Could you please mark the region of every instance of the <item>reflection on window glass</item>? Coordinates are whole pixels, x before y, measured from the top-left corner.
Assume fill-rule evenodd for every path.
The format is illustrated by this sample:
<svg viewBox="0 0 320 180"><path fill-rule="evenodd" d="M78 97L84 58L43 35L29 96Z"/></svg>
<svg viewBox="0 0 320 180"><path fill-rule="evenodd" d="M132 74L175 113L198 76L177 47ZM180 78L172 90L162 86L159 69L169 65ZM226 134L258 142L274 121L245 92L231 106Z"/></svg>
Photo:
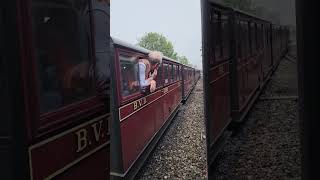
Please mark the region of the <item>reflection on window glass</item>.
<svg viewBox="0 0 320 180"><path fill-rule="evenodd" d="M137 59L131 56L124 55L120 55L120 60L121 76L121 80L122 96L124 97L139 92L139 83L138 70L139 72L138 66Z"/></svg>
<svg viewBox="0 0 320 180"><path fill-rule="evenodd" d="M89 6L88 1L82 0L32 0L33 33L35 54L38 66L39 83L40 91L40 110L42 114L76 102L81 101L93 95L93 73L91 60L90 37L90 21L88 8Z"/></svg>

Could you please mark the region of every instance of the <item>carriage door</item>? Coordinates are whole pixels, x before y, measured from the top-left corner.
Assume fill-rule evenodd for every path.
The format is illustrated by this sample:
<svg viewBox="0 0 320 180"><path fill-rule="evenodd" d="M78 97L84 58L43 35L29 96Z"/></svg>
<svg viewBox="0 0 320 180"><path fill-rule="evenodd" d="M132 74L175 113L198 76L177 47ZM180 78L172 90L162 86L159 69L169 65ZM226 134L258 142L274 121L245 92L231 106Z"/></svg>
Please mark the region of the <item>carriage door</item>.
<svg viewBox="0 0 320 180"><path fill-rule="evenodd" d="M25 92L27 96L29 123L28 154L30 165L30 178L34 180L51 179L109 179L109 139L108 126L109 98L107 97L108 77L107 65L109 48L109 27L108 4L101 2L96 2L72 0L61 0L57 1L47 0L31 0L30 27L32 34L23 34L27 37L30 37L29 44L25 44L25 48L31 47L30 54L24 64L29 66L25 73ZM99 41L94 41L95 35ZM95 25L95 32L91 25Z"/></svg>

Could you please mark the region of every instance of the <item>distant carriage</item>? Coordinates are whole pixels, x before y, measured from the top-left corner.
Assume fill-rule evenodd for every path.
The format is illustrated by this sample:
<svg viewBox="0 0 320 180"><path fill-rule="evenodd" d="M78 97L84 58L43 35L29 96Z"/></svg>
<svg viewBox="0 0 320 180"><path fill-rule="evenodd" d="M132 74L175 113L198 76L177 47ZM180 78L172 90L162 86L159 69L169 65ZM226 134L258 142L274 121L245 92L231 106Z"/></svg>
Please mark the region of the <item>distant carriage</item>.
<svg viewBox="0 0 320 180"><path fill-rule="evenodd" d="M214 2L213 0L202 0L202 16L203 68L204 89L205 97L205 113L209 166L213 161L225 139L231 134L228 131L229 125L233 122L241 122L253 104L258 95L278 65L281 58L287 53L289 33L288 28L280 25L275 25L270 22L238 10L230 8Z"/></svg>

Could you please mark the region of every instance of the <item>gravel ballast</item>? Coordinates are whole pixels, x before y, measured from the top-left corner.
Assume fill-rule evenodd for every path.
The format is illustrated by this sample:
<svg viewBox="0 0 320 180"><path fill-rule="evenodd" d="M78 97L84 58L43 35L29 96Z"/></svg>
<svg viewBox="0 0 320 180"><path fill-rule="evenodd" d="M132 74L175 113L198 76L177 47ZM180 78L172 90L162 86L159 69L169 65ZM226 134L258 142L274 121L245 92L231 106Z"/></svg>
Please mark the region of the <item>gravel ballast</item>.
<svg viewBox="0 0 320 180"><path fill-rule="evenodd" d="M249 113L244 123L240 126L240 130L229 139L225 146L217 157L214 166L211 170L213 170L215 179L241 180L245 179L252 180L258 179L275 180L292 180L301 179L300 140L299 134L298 103L296 98L269 98L272 97L297 97L297 83L296 62L291 60L283 59L280 63L278 68L267 85L260 98Z"/></svg>

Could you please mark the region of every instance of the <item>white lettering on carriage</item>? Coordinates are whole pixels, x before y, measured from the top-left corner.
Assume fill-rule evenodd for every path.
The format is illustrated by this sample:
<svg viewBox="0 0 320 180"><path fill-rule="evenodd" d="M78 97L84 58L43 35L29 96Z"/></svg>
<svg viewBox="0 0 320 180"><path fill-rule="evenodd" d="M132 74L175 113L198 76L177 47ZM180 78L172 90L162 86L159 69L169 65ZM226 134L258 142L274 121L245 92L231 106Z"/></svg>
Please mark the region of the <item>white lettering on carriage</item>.
<svg viewBox="0 0 320 180"><path fill-rule="evenodd" d="M138 100L134 102L133 103L133 109L134 111L140 108L146 104L147 102L146 97L143 98Z"/></svg>
<svg viewBox="0 0 320 180"><path fill-rule="evenodd" d="M91 134L93 133L94 136L95 142L99 142L104 136L105 135L102 129L103 129L103 120L100 120L100 121L93 123L90 129L90 126L88 126L79 130L75 133L77 137L77 153L81 152L90 146L93 142L91 138L89 137L93 137Z"/></svg>
<svg viewBox="0 0 320 180"><path fill-rule="evenodd" d="M97 141L98 142L101 136L100 132L101 134L101 129L103 121L101 121L103 120L99 121L99 123L94 123L92 126L94 133L96 142ZM97 124L99 124L99 127L97 131L97 128ZM103 138L103 135L102 136Z"/></svg>
<svg viewBox="0 0 320 180"><path fill-rule="evenodd" d="M82 129L76 132L78 141L77 151L75 152L80 152L84 150L87 146L87 131L86 129Z"/></svg>

